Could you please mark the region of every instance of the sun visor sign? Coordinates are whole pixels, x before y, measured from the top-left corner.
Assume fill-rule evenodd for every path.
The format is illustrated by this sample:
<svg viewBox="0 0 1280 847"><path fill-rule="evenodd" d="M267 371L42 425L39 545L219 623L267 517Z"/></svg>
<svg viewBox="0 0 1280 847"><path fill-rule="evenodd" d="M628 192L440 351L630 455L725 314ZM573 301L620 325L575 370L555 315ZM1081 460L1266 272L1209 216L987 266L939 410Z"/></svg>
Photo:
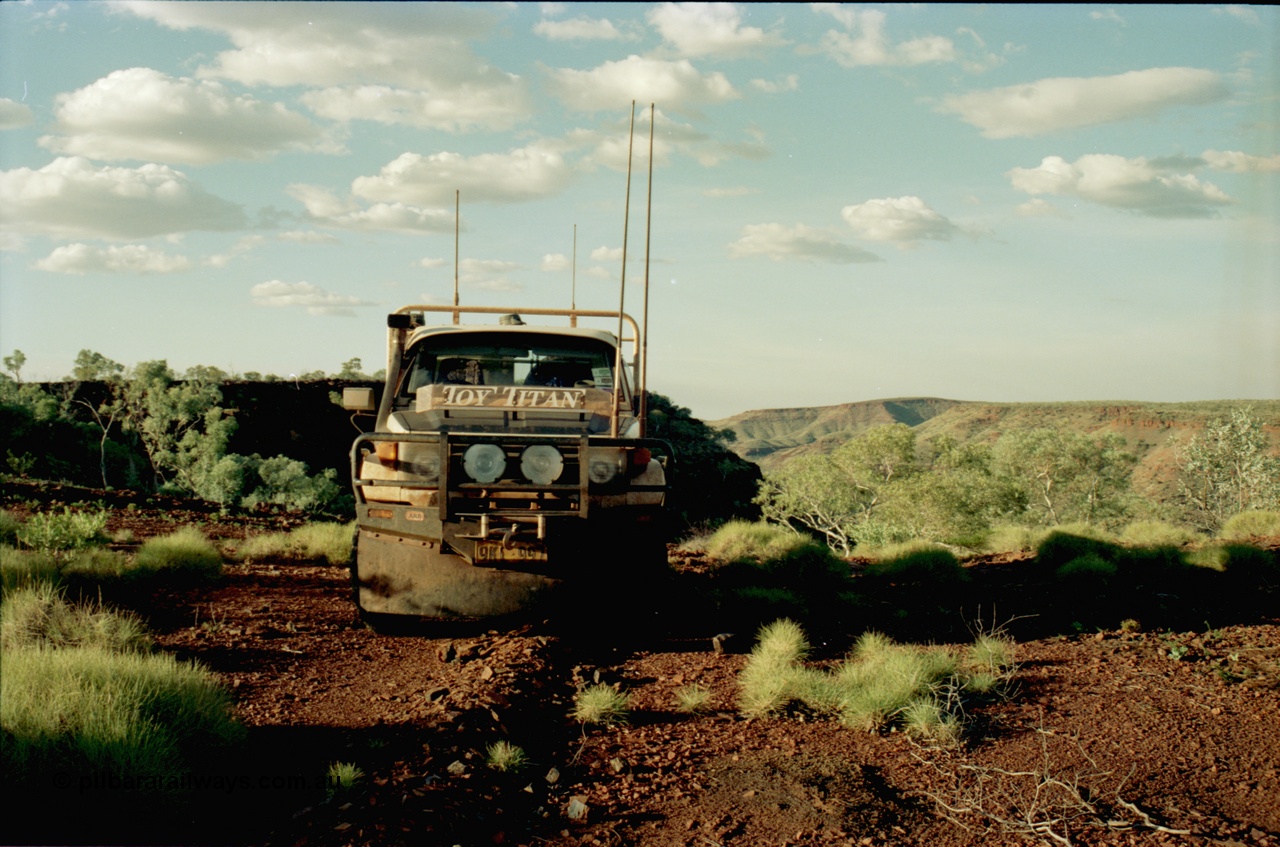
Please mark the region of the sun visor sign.
<svg viewBox="0 0 1280 847"><path fill-rule="evenodd" d="M513 386L433 385L424 387L418 391L419 409L447 406L454 407L577 410L588 408L587 395L590 389Z"/></svg>

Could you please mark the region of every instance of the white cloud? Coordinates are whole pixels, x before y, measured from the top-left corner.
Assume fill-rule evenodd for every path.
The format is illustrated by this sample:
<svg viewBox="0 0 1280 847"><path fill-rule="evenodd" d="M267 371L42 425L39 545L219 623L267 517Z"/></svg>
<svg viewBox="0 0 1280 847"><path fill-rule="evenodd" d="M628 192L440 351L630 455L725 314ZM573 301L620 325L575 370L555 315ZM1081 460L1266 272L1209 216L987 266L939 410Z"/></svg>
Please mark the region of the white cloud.
<svg viewBox="0 0 1280 847"><path fill-rule="evenodd" d="M785 77L775 81L771 81L763 79L753 79L750 83L751 87L763 93L774 93L795 91L799 90L799 78L797 74L790 74Z"/></svg>
<svg viewBox="0 0 1280 847"><path fill-rule="evenodd" d="M379 85L332 87L304 93L300 99L310 110L323 117L340 121L365 120L388 124L398 124L459 132L475 129L501 130L510 128L526 116L526 93L517 87L469 86L463 85L446 94L428 90L410 90Z"/></svg>
<svg viewBox="0 0 1280 847"><path fill-rule="evenodd" d="M272 280L254 285L250 291L251 302L257 306L277 308L304 308L310 315L353 316L355 307L371 306L375 304L352 296L329 292L305 281L291 283L278 280Z"/></svg>
<svg viewBox="0 0 1280 847"><path fill-rule="evenodd" d="M5 226L22 232L63 237L89 237L133 239L198 230L226 231L245 227L247 220L241 207L210 194L180 172L163 165L149 164L136 168L98 167L82 157L59 158L39 170L23 168L0 172L0 210Z"/></svg>
<svg viewBox="0 0 1280 847"><path fill-rule="evenodd" d="M712 197L740 197L758 194L760 190L742 186L727 188L711 188L707 189L702 192L703 196Z"/></svg>
<svg viewBox="0 0 1280 847"><path fill-rule="evenodd" d="M1220 188L1186 173L1180 174L1158 167L1143 157L1130 159L1111 154L1089 154L1081 157L1073 164L1057 156L1045 157L1036 168L1015 168L1007 173L1014 188L1034 196L1045 195L1072 196L1101 205L1158 217L1206 217L1222 206L1234 202Z"/></svg>
<svg viewBox="0 0 1280 847"><path fill-rule="evenodd" d="M55 134L43 136L38 143L54 152L104 160L126 160L201 165L232 159L258 160L284 149L316 149L323 146L322 133L310 120L277 104L266 103L245 95L233 95L221 83L171 77L155 70L139 67L115 71L78 91L58 95Z"/></svg>
<svg viewBox="0 0 1280 847"><path fill-rule="evenodd" d="M568 270L572 264L571 259L563 254L545 254L542 258L540 265L540 270L550 272L557 272Z"/></svg>
<svg viewBox="0 0 1280 847"><path fill-rule="evenodd" d="M1019 205L1015 209L1015 213L1024 217L1067 217L1061 210L1041 198L1037 197Z"/></svg>
<svg viewBox="0 0 1280 847"><path fill-rule="evenodd" d="M1127 22L1114 8L1108 8L1104 10L1095 9L1090 11L1089 15L1092 20L1096 20L1117 23L1123 25Z"/></svg>
<svg viewBox="0 0 1280 847"><path fill-rule="evenodd" d="M1270 156L1256 156L1237 151L1224 151L1206 150L1200 156L1211 169L1236 173L1280 173L1280 154L1274 154Z"/></svg>
<svg viewBox="0 0 1280 847"><path fill-rule="evenodd" d="M299 230L279 233L277 239L284 242L311 244L335 244L340 243L340 239L330 233L323 233L312 230Z"/></svg>
<svg viewBox="0 0 1280 847"><path fill-rule="evenodd" d="M734 56L785 43L780 37L756 27L743 27L740 9L733 3L673 3L667 2L651 8L646 15L648 22L657 29L667 43L673 46L681 55L694 57L710 55Z"/></svg>
<svg viewBox="0 0 1280 847"><path fill-rule="evenodd" d="M737 259L746 259L763 256L776 261L793 260L847 264L882 261L878 256L841 241L838 236L828 231L799 224L792 226L773 223L743 226L741 238L729 245L729 257Z"/></svg>
<svg viewBox="0 0 1280 847"><path fill-rule="evenodd" d="M1213 8L1214 14L1225 14L1236 18L1250 25L1261 25L1261 20L1255 9L1249 6L1237 4L1231 4L1220 7Z"/></svg>
<svg viewBox="0 0 1280 847"><path fill-rule="evenodd" d="M844 207L841 213L844 220L860 238L872 241L893 243L901 247L910 246L921 240L948 240L960 232L960 228L927 205L921 198L913 195L895 198L872 199L863 203Z"/></svg>
<svg viewBox="0 0 1280 847"><path fill-rule="evenodd" d="M226 267L233 260L252 251L266 242L266 237L259 235L249 235L241 238L226 252L212 255L206 258L203 263L207 266L218 268Z"/></svg>
<svg viewBox="0 0 1280 847"><path fill-rule="evenodd" d="M0 130L12 129L30 125L33 121L33 112L27 105L5 98L0 98Z"/></svg>
<svg viewBox="0 0 1280 847"><path fill-rule="evenodd" d="M695 111L702 105L726 102L740 97L722 73L701 74L687 59L668 61L632 55L623 60L608 62L591 70L547 69L551 91L571 108L583 111L615 110L633 100L639 103L661 103L664 109L688 112Z"/></svg>
<svg viewBox="0 0 1280 847"><path fill-rule="evenodd" d="M522 285L508 278L507 274L520 269L520 264L498 260L464 259L459 262L459 287L499 292L514 292L522 290Z"/></svg>
<svg viewBox="0 0 1280 847"><path fill-rule="evenodd" d="M478 58L467 43L489 34L498 18L486 9L454 3L156 3L131 0L115 6L178 31L199 27L229 36L236 49L223 52L197 72L200 77L229 79L249 85L306 86L327 89L310 95L308 104L326 116L338 119L363 119L450 129L474 127L505 129L529 115L529 98L524 81Z"/></svg>
<svg viewBox="0 0 1280 847"><path fill-rule="evenodd" d="M599 40L610 41L623 39L624 35L610 20L580 17L562 21L542 20L533 27L534 33L553 41L584 40Z"/></svg>
<svg viewBox="0 0 1280 847"><path fill-rule="evenodd" d="M82 243L76 243L58 247L48 256L37 261L33 266L38 269L51 272L80 275L88 273L118 273L135 275L175 273L188 270L192 264L186 257L167 254L144 245L131 244L97 247Z"/></svg>
<svg viewBox="0 0 1280 847"><path fill-rule="evenodd" d="M1218 73L1194 68L1172 67L1134 71L1112 76L1083 78L1049 78L1026 84L966 93L947 97L939 108L942 113L958 115L966 122L982 130L984 136L990 138L1027 137L1152 115L1173 106L1206 104L1227 97L1227 89Z"/></svg>
<svg viewBox="0 0 1280 847"><path fill-rule="evenodd" d="M432 206L453 206L456 189L466 202L513 203L540 199L558 194L567 185L571 177L570 170L559 153L547 147L534 144L505 153L468 156L447 152L425 156L415 153L404 153L383 167L377 175L356 178L352 185L353 194L365 200Z"/></svg>
<svg viewBox="0 0 1280 847"><path fill-rule="evenodd" d="M884 31L886 14L878 9L857 9L851 6L831 4L815 4L815 10L829 14L845 27L846 31L828 30L821 40L821 50L843 67L878 66L912 66L924 64L955 61L958 55L952 39L941 36L927 36L891 44Z"/></svg>

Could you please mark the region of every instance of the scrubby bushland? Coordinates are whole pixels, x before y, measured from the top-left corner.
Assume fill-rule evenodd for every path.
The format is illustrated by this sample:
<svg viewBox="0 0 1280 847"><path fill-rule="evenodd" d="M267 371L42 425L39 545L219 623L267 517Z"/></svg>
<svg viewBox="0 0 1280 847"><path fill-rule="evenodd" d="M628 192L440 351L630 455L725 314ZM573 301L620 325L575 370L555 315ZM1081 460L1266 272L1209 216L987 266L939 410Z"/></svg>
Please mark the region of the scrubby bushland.
<svg viewBox="0 0 1280 847"><path fill-rule="evenodd" d="M717 429L692 416L689 409L679 406L663 395L651 392L648 396L648 436L669 441L675 453L675 465L670 480L672 491L670 504L679 530L700 527L713 527L734 518L751 520L758 515L758 508L753 503L761 477L759 468L731 451L728 446L736 436L732 431Z"/></svg>
<svg viewBox="0 0 1280 847"><path fill-rule="evenodd" d="M1027 551L1048 531L1071 529L1077 534L1122 532L1130 544L1187 545L1227 525L1233 514L1267 514L1280 507L1280 457L1268 452L1269 439L1247 409L1236 409L1228 420L1217 420L1179 449L1179 498L1153 501L1133 490L1131 477L1136 461L1121 436L1044 428L1007 430L991 443L958 443L947 435L936 438L926 450L917 445L915 431L903 423L874 427L825 455L804 454L765 477L756 500L766 520L811 534L843 557L910 540L928 540L970 550ZM1242 517L1231 524L1233 534L1274 534L1278 523L1256 516L1245 530ZM1186 520L1174 525L1180 511Z"/></svg>
<svg viewBox="0 0 1280 847"><path fill-rule="evenodd" d="M238 455L228 449L238 426L233 410L223 406L223 388L227 375L215 368L193 366L180 378L163 360L144 362L131 369L86 349L77 357L74 377L46 388L0 375L0 424L9 435L3 470L15 475L64 480L86 485L142 487L154 491L194 496L227 508L251 508L266 504L308 512L342 507L343 491L332 468L313 475L302 461L281 455L265 459L258 454Z"/></svg>

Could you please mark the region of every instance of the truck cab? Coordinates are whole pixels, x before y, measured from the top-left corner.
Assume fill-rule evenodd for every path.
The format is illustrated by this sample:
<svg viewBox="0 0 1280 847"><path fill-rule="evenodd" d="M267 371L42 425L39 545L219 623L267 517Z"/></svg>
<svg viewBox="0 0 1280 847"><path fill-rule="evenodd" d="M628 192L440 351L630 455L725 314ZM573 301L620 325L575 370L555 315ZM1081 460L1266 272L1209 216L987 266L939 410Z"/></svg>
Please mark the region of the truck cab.
<svg viewBox="0 0 1280 847"><path fill-rule="evenodd" d="M646 437L640 328L626 313L567 310L423 305L402 307L388 317L388 374L380 399L369 388L344 391L344 406L358 415L374 416L372 429L356 438L350 455L358 525L351 577L357 606L364 617L394 616L445 619L481 619L525 611L557 595L565 585L648 578L665 563L664 518L671 450L665 442ZM606 323L606 327L578 326L587 319Z"/></svg>

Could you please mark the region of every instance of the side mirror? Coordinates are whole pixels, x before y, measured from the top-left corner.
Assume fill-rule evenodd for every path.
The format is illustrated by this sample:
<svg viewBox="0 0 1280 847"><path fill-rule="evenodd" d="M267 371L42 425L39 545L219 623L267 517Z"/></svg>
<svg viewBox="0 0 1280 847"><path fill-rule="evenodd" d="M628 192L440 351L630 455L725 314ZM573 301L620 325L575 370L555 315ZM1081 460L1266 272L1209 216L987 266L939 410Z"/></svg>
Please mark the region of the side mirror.
<svg viewBox="0 0 1280 847"><path fill-rule="evenodd" d="M377 408L374 389L367 387L347 387L343 388L342 403L344 409L354 412L375 412Z"/></svg>

